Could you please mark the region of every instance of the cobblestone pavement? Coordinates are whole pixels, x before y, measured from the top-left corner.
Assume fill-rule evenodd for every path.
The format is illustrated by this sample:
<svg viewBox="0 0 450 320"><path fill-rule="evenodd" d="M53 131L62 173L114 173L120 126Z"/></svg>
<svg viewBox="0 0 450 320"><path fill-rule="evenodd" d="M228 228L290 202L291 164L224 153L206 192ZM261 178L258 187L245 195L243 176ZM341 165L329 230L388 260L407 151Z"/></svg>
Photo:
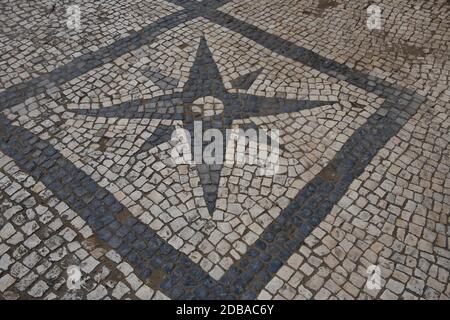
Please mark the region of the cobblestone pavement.
<svg viewBox="0 0 450 320"><path fill-rule="evenodd" d="M164 1L18 0L1 3L0 125L0 299L450 299L450 240L450 133L450 47L449 4L445 1L374 1L381 9L381 30L367 28L369 1L287 0L168 0ZM178 126L193 134L196 119L221 133L232 127L280 130L279 168L276 174L261 174L259 164L176 164L171 156L175 143L171 136ZM80 29L68 28L67 7L78 4L81 11ZM74 288L69 285L73 265L82 272Z"/></svg>

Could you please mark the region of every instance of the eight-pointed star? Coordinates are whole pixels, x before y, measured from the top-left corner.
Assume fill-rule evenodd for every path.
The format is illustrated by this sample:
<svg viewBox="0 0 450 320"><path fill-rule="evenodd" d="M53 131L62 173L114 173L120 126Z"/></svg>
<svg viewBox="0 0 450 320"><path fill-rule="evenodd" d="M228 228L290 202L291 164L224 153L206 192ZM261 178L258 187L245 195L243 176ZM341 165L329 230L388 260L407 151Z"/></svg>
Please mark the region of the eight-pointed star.
<svg viewBox="0 0 450 320"><path fill-rule="evenodd" d="M191 138L194 139L194 121L201 120L203 129L215 128L220 130L224 137L235 119L243 119L256 116L266 116L299 111L327 105L334 102L287 99L283 98L258 96L239 92L231 93L226 90L220 73L206 42L205 38L202 38L197 51L195 61L190 71L190 76L184 87L182 92L159 96L146 100L133 100L110 107L101 109L78 109L70 110L77 114L94 116L126 118L144 118L182 120L184 126L190 133ZM196 164L203 190L204 197L210 214L214 213L218 193L222 164L203 164ZM203 111L199 116L193 109L193 104L197 99L210 96L223 102L223 109L220 114L206 116ZM157 144L170 140L172 131L176 130L174 126L160 126L151 138L143 147L148 149Z"/></svg>

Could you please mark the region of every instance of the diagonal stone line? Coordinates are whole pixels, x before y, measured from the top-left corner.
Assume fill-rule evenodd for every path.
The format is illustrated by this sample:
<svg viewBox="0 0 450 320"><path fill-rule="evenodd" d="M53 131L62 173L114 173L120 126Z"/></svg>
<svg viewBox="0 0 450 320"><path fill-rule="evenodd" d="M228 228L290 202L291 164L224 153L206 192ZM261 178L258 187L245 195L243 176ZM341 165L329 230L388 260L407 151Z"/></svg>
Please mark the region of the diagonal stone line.
<svg viewBox="0 0 450 320"><path fill-rule="evenodd" d="M133 32L132 34L94 52L83 55L74 59L65 65L57 68L50 72L41 76L8 88L0 93L0 111L11 107L21 103L30 98L45 92L49 87L61 85L79 76L105 64L111 62L129 51L135 50L144 45L152 43L158 36L175 27L194 18L191 11L183 10L178 12L168 15L149 25L138 32Z"/></svg>
<svg viewBox="0 0 450 320"><path fill-rule="evenodd" d="M106 190L98 185L95 181L66 158L48 142L44 141L26 129L12 125L8 119L0 115L0 149L3 153L12 158L20 169L45 184L48 189L57 197L80 215L99 237L103 241L113 248L127 260L136 270L139 276L143 279L149 278L153 272L162 272L164 276L164 282L156 285L175 296L183 299L232 298L224 286L213 279L196 264L184 254L175 249L145 225L135 218Z"/></svg>
<svg viewBox="0 0 450 320"><path fill-rule="evenodd" d="M405 91L405 88L397 88L393 85L376 77L370 76L363 72L352 69L344 64L332 60L324 57L308 49L299 46L274 34L272 34L244 21L238 19L228 14L216 10L207 12L202 16L214 23L222 26L245 37L270 50L285 57L313 68L328 75L345 81L355 86L363 89L369 92L374 92L383 97L387 97L395 91ZM407 90L411 96L413 91Z"/></svg>
<svg viewBox="0 0 450 320"><path fill-rule="evenodd" d="M424 98L416 95L411 103L401 102L399 98L391 98L384 101L380 108L389 110L386 115L374 114L348 140L330 163L310 182L305 186L272 224L267 228L256 242L248 250L244 257L232 266L220 281L235 288L240 297L246 299L255 299L259 293L287 260L302 244L305 239L320 223L330 212L333 207L344 195L353 181L364 172L364 170L379 150L394 136L399 132L405 119L401 119L401 114L405 113L410 117L415 114L419 106L424 102Z"/></svg>
<svg viewBox="0 0 450 320"><path fill-rule="evenodd" d="M144 45L152 43L156 37L177 26L200 16L208 11L219 7L232 0L208 0L201 2L190 0L168 0L166 1L183 7L186 9L168 15L150 24L139 31L131 33L132 34L94 52L86 54L76 58L67 64L41 76L8 88L0 93L0 111L12 107L44 92L53 86L61 85L91 70L110 62L123 55Z"/></svg>
<svg viewBox="0 0 450 320"><path fill-rule="evenodd" d="M143 45L152 43L157 36L180 24L201 16L213 22L240 34L277 53L312 67L320 71L348 82L367 91L376 91L380 95L384 96L393 92L392 85L375 77L370 77L365 73L353 70L345 65L323 57L313 51L300 47L289 41L260 29L250 24L235 18L228 14L213 9L218 8L231 0L206 0L200 3L192 0L167 0L167 2L182 6L184 10L169 15L147 26L143 29L94 52L76 58L67 64L39 77L8 88L0 93L0 111L21 103L30 98L45 92L50 86L61 85L89 71L113 60L130 51L137 49ZM372 87L372 81L377 85Z"/></svg>
<svg viewBox="0 0 450 320"><path fill-rule="evenodd" d="M361 174L376 153L384 146L386 142L400 130L402 121L397 121L400 114L406 112L410 118L425 99L416 95L413 102L396 109L400 99L396 98L386 100L382 107L389 110L387 115L374 114L368 120L345 144L329 165L315 178L303 188L292 202L266 230L239 262L235 263L219 281L214 280L186 256L173 248L147 227L129 214L124 215L126 209L108 192L64 157L52 146L24 128L13 126L4 116L0 116L0 149L14 160L21 169L46 185L60 200L64 201L83 218L100 238L114 248L135 267L139 275L144 279L148 278L152 272L162 271L165 276L159 287L172 298L185 299L213 299L238 298L253 299L310 233L323 219L346 191L350 183ZM333 167L334 176L327 173ZM267 246L261 239L269 242Z"/></svg>
<svg viewBox="0 0 450 320"><path fill-rule="evenodd" d="M346 65L324 57L314 51L301 47L290 41L261 29L251 24L236 18L228 14L217 9L229 2L231 0L205 0L201 2L197 2L192 0L166 0L167 2L184 7L187 10L196 10L200 16L212 22L239 34L278 54L311 67L321 72L347 82L355 86L370 92L375 91L379 96L387 97L395 91L405 91L407 88L401 88L378 78L374 76L370 76L363 72L352 69ZM406 90L411 95L415 94L412 91Z"/></svg>

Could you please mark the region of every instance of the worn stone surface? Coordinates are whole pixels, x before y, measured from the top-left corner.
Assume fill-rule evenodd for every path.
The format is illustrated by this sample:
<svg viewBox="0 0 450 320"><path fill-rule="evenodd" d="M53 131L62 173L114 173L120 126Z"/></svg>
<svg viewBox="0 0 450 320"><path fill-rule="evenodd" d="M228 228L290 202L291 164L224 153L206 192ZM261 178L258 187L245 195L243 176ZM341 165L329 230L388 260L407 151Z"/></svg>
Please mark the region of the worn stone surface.
<svg viewBox="0 0 450 320"><path fill-rule="evenodd" d="M449 272L450 268L449 219L450 208L449 29L447 2L378 1L382 11L382 30L369 30L366 25L368 3L359 1L170 0L164 1L72 1L82 9L80 30L70 30L66 24L66 5L49 0L37 3L20 0L6 4L0 18L4 26L0 39L0 299L213 299L450 299ZM176 164L170 156L176 142L171 138L176 128L185 128L194 139L194 120L223 133L230 128L280 130L279 170L275 174L258 163ZM371 289L367 284L369 266L379 266L380 289ZM71 266L80 267L81 287L71 290L67 284ZM225 154L235 152L224 143Z"/></svg>

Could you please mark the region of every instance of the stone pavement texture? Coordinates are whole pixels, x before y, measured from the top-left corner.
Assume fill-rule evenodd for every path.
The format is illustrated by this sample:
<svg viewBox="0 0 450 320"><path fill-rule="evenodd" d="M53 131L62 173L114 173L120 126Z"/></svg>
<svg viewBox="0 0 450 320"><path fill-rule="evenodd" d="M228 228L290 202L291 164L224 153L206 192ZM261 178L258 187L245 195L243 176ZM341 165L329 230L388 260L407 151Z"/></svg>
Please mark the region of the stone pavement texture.
<svg viewBox="0 0 450 320"><path fill-rule="evenodd" d="M450 9L446 1L237 0L97 1L20 1L2 2L0 51L0 299L450 299L450 242L450 88ZM175 142L170 138L177 126L192 132L195 119L223 133L230 127L276 129L280 132L280 166L276 175L261 175L258 164L191 165L174 163L170 155ZM367 29L367 7L373 2L382 8L382 30ZM68 29L66 10L72 4L81 8L80 30ZM68 288L68 267L79 266L82 275L79 289ZM381 283L377 289L367 285L369 266L379 266Z"/></svg>

